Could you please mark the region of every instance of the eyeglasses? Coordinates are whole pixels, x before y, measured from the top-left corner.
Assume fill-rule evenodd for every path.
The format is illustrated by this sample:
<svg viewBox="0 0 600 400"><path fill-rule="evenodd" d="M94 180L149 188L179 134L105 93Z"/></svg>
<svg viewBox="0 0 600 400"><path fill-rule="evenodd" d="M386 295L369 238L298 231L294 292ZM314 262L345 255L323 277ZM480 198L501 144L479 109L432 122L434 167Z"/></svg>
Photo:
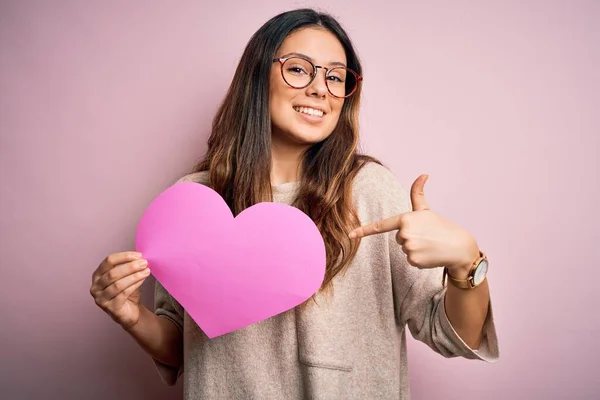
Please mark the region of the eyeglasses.
<svg viewBox="0 0 600 400"><path fill-rule="evenodd" d="M325 80L328 91L333 96L339 98L346 98L354 94L363 78L354 71L343 66L331 68L314 65L311 61L300 57L294 56L292 57L276 58L272 61L280 63L282 77L287 84L293 88L300 89L308 87L314 80L317 75L317 68L325 69Z"/></svg>

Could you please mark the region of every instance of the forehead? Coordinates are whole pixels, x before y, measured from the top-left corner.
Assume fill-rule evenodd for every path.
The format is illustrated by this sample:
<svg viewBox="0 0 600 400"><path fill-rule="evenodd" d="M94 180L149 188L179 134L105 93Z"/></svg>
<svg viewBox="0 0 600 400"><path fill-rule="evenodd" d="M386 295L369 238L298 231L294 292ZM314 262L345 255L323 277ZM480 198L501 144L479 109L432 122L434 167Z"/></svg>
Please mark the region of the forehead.
<svg viewBox="0 0 600 400"><path fill-rule="evenodd" d="M302 29L293 33L286 38L282 44L278 52L278 56L284 56L290 53L300 53L310 57L316 64L326 65L335 62L346 64L346 55L341 43L334 34L327 30L320 28L315 28L311 27Z"/></svg>

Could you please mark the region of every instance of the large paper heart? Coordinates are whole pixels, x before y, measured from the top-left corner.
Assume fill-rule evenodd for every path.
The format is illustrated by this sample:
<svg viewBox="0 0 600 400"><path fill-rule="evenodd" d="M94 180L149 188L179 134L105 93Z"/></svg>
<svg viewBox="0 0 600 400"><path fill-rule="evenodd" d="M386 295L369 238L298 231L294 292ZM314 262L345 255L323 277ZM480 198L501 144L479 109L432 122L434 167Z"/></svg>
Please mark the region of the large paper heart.
<svg viewBox="0 0 600 400"><path fill-rule="evenodd" d="M136 248L148 262L153 275L182 306L210 339L239 329L289 310L310 298L322 286L325 270L325 246L321 235L313 221L297 208L283 204L266 202L257 204L245 210L234 218L229 208L218 193L200 183L180 182L170 187L154 199L141 218L136 235Z"/></svg>

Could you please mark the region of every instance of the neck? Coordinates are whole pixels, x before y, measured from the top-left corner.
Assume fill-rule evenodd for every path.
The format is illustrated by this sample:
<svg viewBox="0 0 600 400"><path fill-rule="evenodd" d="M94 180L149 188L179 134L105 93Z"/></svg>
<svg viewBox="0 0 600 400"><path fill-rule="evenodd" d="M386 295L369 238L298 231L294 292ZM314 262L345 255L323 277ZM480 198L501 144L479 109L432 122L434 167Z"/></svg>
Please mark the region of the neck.
<svg viewBox="0 0 600 400"><path fill-rule="evenodd" d="M304 153L308 146L301 146L282 143L276 140L272 140L271 149L272 153L271 178L271 185L277 185L292 182L300 181L301 171L301 167Z"/></svg>

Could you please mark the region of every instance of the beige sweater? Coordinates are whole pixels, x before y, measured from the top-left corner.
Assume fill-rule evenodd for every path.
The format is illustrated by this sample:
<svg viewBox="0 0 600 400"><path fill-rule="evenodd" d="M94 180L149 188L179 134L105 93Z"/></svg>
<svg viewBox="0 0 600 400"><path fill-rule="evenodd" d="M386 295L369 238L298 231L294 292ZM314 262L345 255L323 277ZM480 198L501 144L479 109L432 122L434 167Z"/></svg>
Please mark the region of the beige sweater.
<svg viewBox="0 0 600 400"><path fill-rule="evenodd" d="M157 282L155 294L156 314L171 320L182 330L184 339L184 366L178 371L155 361L163 381L171 385L183 374L185 400L208 399L410 399L406 352L406 326L414 337L445 357L459 356L493 362L498 358L498 346L491 308L485 325L484 338L478 351L471 350L454 331L445 313L441 269L421 270L409 265L392 232L364 238L348 271L334 280L334 295L328 298L317 296L317 304L305 310L294 309L224 336L209 340L179 304ZM411 210L410 198L389 170L376 164L368 164L357 176L353 189L355 202L362 224ZM274 201L289 204L293 201L297 183L287 183L273 187ZM206 184L207 173L197 173L181 179Z"/></svg>

